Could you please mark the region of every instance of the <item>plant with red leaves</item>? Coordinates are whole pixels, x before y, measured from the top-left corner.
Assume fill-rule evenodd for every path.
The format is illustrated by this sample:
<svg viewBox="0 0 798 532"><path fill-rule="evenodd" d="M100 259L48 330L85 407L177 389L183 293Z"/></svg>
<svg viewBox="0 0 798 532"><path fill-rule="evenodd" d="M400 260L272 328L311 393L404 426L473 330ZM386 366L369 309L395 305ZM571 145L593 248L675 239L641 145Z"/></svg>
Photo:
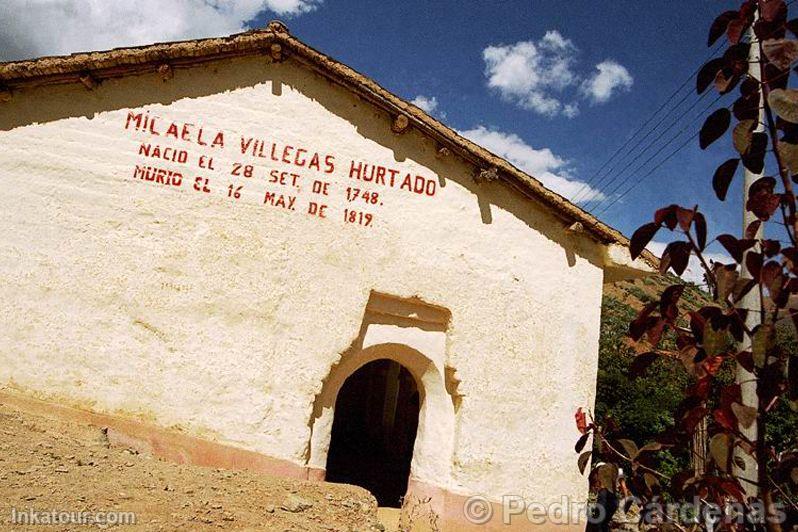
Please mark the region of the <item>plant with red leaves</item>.
<svg viewBox="0 0 798 532"><path fill-rule="evenodd" d="M788 351L774 339L777 326L798 327L798 222L793 184L798 183L798 90L789 88L788 79L798 56L798 31L798 19L788 20L788 7L783 0L744 0L739 10L723 12L710 26L709 46L725 35L730 46L722 56L708 61L697 74L697 90L700 94L712 86L723 95L739 87L739 95L730 108L722 108L709 115L699 133L700 148L705 149L731 129L731 141L738 154L719 165L711 181L717 197L723 202L740 165L757 174L772 166L773 173L752 183L745 208L756 216L741 238L726 234L714 238L734 260L729 265L706 260L708 241L707 221L699 209L672 205L657 210L652 221L636 230L630 244L632 258L639 256L658 232L669 231L680 237L666 246L660 264L661 271L683 274L692 256L698 257L714 304L695 310L683 309L683 285L668 286L656 302L649 303L629 326L629 336L641 349L630 370L640 375L661 356L679 359L696 378L679 409L676 425L642 448L628 439L616 439L619 431L610 421L587 420L580 409L575 416L581 436L575 447L583 473L593 453L602 461L624 467L633 492L645 501L655 500L662 495L661 481L667 477L654 468L656 452L669 447L690 448L698 424L709 419L709 466L702 471L685 470L667 479L673 495L715 504L723 510L732 500L750 509L758 502L764 515L760 527L779 532L790 510L798 511L798 450L778 453L764 440L770 412L781 401L798 409L798 353ZM744 404L740 384L721 384L716 375L725 361L739 364L752 374L756 384L756 404ZM721 521L720 528L731 530L758 528L749 522ZM757 466L757 473L739 474L745 463L740 453L751 455ZM751 46L757 46L760 59L755 74L751 76L748 59ZM751 291L758 295L756 308L741 308L740 300ZM759 235L762 227L784 233L782 238L768 238ZM750 311L759 314L756 326L750 326L745 318ZM746 496L746 482L755 487L759 500ZM750 438L744 433L756 422L758 437ZM663 348L665 335L675 339L675 348ZM594 450L583 451L591 435L594 439ZM765 123L759 128L760 107L764 106ZM756 38L745 39L750 30Z"/></svg>

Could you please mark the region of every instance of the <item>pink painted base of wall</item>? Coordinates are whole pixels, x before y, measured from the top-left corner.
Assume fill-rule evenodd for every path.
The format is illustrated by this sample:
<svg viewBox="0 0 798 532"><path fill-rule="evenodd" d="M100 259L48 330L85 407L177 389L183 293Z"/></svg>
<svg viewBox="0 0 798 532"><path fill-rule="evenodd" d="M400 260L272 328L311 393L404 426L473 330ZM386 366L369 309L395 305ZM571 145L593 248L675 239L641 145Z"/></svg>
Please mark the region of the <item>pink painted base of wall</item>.
<svg viewBox="0 0 798 532"><path fill-rule="evenodd" d="M255 471L277 476L299 479L308 479L308 468L294 464L288 461L269 457L263 454L213 442L147 423L139 420L74 408L34 399L23 395L0 390L0 403L8 404L24 412L62 420L98 426L107 428L107 435L111 444L129 447L173 462L207 467Z"/></svg>
<svg viewBox="0 0 798 532"><path fill-rule="evenodd" d="M61 420L107 428L107 435L111 444L135 449L173 462L215 468L253 471L281 477L315 481L325 481L325 469L306 467L251 451L213 442L150 424L140 420L111 415L50 403L15 393L0 390L0 401L24 412ZM574 525L533 524L523 515L514 516L510 524L502 524L502 509L499 503L491 503L492 518L484 524L474 524L466 519L465 509L468 497L410 478L407 496L423 500L428 497L431 509L439 515L439 528L444 532L511 530L515 531L532 530L549 530L561 532L575 532L584 530L584 524Z"/></svg>

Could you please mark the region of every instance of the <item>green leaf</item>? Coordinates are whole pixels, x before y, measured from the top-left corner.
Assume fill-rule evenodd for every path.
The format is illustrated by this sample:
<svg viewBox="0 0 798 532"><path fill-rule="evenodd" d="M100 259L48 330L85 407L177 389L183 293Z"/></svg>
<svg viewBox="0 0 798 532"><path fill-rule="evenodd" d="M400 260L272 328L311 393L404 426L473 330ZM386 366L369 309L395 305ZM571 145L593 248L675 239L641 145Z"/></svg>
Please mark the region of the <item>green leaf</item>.
<svg viewBox="0 0 798 532"><path fill-rule="evenodd" d="M704 349L708 357L713 357L725 351L728 344L728 334L726 329L715 329L710 322L704 329L703 344Z"/></svg>
<svg viewBox="0 0 798 532"><path fill-rule="evenodd" d="M736 125L733 131L733 143L736 150L742 155L748 151L753 137L753 132L757 124L757 120L751 119L741 121Z"/></svg>
<svg viewBox="0 0 798 532"><path fill-rule="evenodd" d="M646 472L643 474L645 483L648 487L648 488L652 490L660 485L659 481L656 476L648 472Z"/></svg>
<svg viewBox="0 0 798 532"><path fill-rule="evenodd" d="M782 161L787 167L792 174L798 173L798 144L788 142L782 139L778 143L778 151Z"/></svg>
<svg viewBox="0 0 798 532"><path fill-rule="evenodd" d="M627 456L630 460L634 460L639 452L638 448L635 442L631 440L627 439L621 439L617 441L623 448Z"/></svg>
<svg viewBox="0 0 798 532"><path fill-rule="evenodd" d="M786 39L769 39L765 40L761 43L761 47L765 55L770 62L780 70L784 71L789 69L794 61L798 58L798 40Z"/></svg>
<svg viewBox="0 0 798 532"><path fill-rule="evenodd" d="M728 472L729 460L731 449L732 438L731 435L724 433L719 433L712 437L709 445L710 453L716 465L724 472Z"/></svg>
<svg viewBox="0 0 798 532"><path fill-rule="evenodd" d="M657 451L663 448L662 444L658 442L652 442L645 445L641 448L640 449L638 454L641 453L646 452Z"/></svg>
<svg viewBox="0 0 798 532"><path fill-rule="evenodd" d="M774 329L772 324L761 324L754 332L752 340L752 354L755 365L758 368L762 368L765 366L767 354L773 345L774 339Z"/></svg>
<svg viewBox="0 0 798 532"><path fill-rule="evenodd" d="M794 89L773 89L768 96L768 102L770 106L780 117L789 122L798 123L798 90Z"/></svg>
<svg viewBox="0 0 798 532"><path fill-rule="evenodd" d="M756 419L757 413L757 409L753 407L735 402L731 404L731 409L737 418L740 426L747 429L751 427Z"/></svg>

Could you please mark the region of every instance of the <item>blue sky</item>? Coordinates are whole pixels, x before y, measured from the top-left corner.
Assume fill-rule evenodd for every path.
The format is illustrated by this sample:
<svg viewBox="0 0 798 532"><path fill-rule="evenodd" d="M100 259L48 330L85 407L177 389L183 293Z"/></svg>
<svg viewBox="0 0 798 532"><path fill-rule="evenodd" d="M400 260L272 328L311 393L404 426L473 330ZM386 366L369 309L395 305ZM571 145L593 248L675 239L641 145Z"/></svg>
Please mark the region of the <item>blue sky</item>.
<svg viewBox="0 0 798 532"><path fill-rule="evenodd" d="M709 25L717 14L736 5L726 0L658 0L606 2L579 0L411 0L395 1L373 0L190 0L129 2L78 0L52 0L47 7L21 0L8 0L0 8L0 51L0 58L8 59L149 42L232 33L244 27L263 26L272 18L284 19L290 31L314 47L350 65L401 96L425 104L435 101L433 114L452 127L470 135L566 193L575 189L563 180L587 181L626 139L707 57L706 37ZM734 153L726 138L704 153L694 140L600 218L628 234L651 218L655 208L674 202L688 205L699 204L708 214L712 232L740 232L740 201L718 202L709 185L714 168ZM701 124L694 112L665 135L665 141L685 126L691 135ZM687 132L638 173L644 173L681 143ZM697 98L692 91L684 91L689 100L673 114L678 115ZM741 193L739 176L729 195L736 199ZM658 143L634 165L634 169L659 147ZM695 111L706 108L713 95L696 105ZM668 117L660 130L672 123Z"/></svg>

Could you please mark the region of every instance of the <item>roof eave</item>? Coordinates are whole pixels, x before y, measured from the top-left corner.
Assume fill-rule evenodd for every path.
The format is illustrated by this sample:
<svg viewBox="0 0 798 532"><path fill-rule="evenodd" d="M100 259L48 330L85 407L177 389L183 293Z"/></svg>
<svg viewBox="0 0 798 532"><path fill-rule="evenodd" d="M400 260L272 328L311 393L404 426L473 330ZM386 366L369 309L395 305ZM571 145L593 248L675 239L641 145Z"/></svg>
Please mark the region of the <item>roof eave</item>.
<svg viewBox="0 0 798 532"><path fill-rule="evenodd" d="M344 87L394 116L405 115L412 126L479 169L490 170L523 195L546 206L567 225L579 224L580 230L607 247L605 268L634 271L644 273L658 269L658 260L650 253L629 264L613 250L617 246L624 249L627 257L629 242L624 235L546 187L538 180L517 168L507 161L465 138L438 121L416 106L391 93L369 78L316 50L290 35L285 25L274 20L264 30L255 30L226 37L192 40L61 56L14 62L0 63L0 90L12 91L30 86L80 82L85 84L86 75L99 81L135 73L155 72L166 64L170 68L183 68L202 63L235 57L263 54L269 60L274 60L275 45L279 45L279 52L303 63L324 77Z"/></svg>

